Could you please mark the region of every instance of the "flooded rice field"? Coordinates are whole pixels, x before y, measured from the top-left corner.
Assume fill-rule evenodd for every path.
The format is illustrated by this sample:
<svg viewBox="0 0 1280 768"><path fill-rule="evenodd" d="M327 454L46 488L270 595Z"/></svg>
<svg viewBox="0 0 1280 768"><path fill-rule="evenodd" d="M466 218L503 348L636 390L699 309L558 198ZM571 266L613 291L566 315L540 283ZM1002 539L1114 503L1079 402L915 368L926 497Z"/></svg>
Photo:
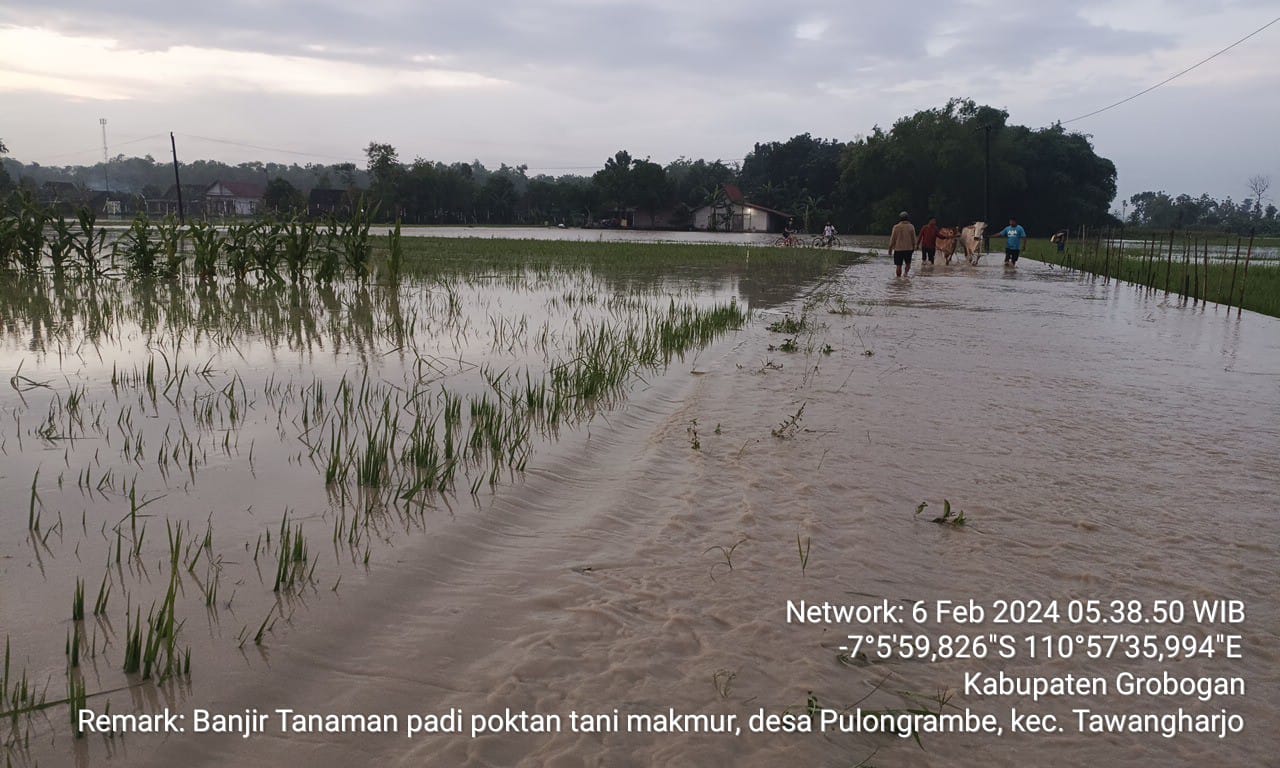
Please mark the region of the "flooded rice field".
<svg viewBox="0 0 1280 768"><path fill-rule="evenodd" d="M7 761L43 765L650 765L1264 765L1276 755L1280 696L1280 604L1273 593L1280 536L1280 322L1165 302L1161 296L1040 266L931 267L909 280L894 280L883 258L826 263L709 265L661 271L595 265L409 271L398 284L256 285L0 278L0 360L10 385L0 392L0 633L8 638L0 711L24 709L0 724ZM1244 623L1185 621L1154 635L1242 636L1238 654L1168 651L1165 656L1063 653L1061 636L1152 632L1127 604L1243 600ZM966 676L1116 676L1241 677L1244 693L1169 695L992 693L966 683ZM1231 713L1247 725L1235 735L1081 732L1074 709L1108 713ZM921 620L911 609L944 601L1059 601L1062 626ZM1006 733L887 733L838 727L856 709L875 715L949 712L999 716ZM99 713L184 712L185 732L74 735L66 701ZM701 715L707 730L735 715L741 733L687 733L676 727L570 729L570 713L607 715ZM396 715L395 733L343 732L317 721L283 732L276 713ZM882 606L897 623L797 622L787 603ZM195 711L272 713L261 729L193 734ZM528 733L470 733L474 713L529 712ZM757 714L834 723L819 733L758 733L748 719ZM1061 732L1012 733L1010 709L1056 715ZM411 718L460 712L461 732L406 734ZM987 638L993 653L935 653L958 636ZM1067 621L1067 607L1093 600L1115 621ZM898 645L907 634L933 645L928 660ZM895 638L850 649L850 634ZM1001 659L995 634L1012 636L1015 653ZM1052 637L1053 652L1035 654L1033 634ZM560 728L538 729L536 716L564 718Z"/></svg>

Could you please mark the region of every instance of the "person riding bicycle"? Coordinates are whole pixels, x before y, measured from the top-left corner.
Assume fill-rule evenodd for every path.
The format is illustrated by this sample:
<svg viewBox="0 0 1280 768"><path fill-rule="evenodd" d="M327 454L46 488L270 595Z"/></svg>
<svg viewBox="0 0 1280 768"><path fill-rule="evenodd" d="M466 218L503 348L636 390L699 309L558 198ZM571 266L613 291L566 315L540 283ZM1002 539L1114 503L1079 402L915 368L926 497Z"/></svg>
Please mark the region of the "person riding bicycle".
<svg viewBox="0 0 1280 768"><path fill-rule="evenodd" d="M790 241L795 237L796 233L794 219L788 219L782 231L782 236L784 240Z"/></svg>
<svg viewBox="0 0 1280 768"><path fill-rule="evenodd" d="M836 230L832 223L828 222L823 229L823 234L824 244L830 246L836 236Z"/></svg>

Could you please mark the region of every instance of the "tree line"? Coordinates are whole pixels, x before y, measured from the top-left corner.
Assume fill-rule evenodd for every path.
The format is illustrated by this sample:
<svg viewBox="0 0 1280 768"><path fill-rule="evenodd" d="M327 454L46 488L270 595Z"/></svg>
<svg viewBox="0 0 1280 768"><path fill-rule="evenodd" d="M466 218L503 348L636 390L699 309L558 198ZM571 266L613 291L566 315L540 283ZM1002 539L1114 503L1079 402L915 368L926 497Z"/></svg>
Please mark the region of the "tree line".
<svg viewBox="0 0 1280 768"><path fill-rule="evenodd" d="M1146 191L1133 195L1126 201L1122 213L1126 226L1159 230L1188 229L1223 231L1241 234L1251 233L1280 236L1280 215L1275 204L1266 202L1271 179L1263 174L1249 178L1247 185L1251 195L1237 203L1230 196L1220 201L1204 193L1197 198L1187 194L1172 195L1163 191Z"/></svg>
<svg viewBox="0 0 1280 768"><path fill-rule="evenodd" d="M294 165L200 161L181 165L184 184L247 180L267 184L267 210L304 210L306 193L314 187L344 189L375 204L380 218L412 224L504 224L627 225L681 228L690 226L698 207L725 205L728 185L735 185L750 203L790 213L806 231L816 231L829 221L845 232L887 232L903 209L919 220L935 215L945 223L965 223L989 216L996 223L1015 215L1030 231L1046 232L1069 227L1121 226L1111 210L1116 193L1116 167L1095 152L1089 136L1055 125L1038 129L1009 123L1007 111L954 98L941 107L920 111L848 141L801 134L786 140L756 143L741 161L679 158L664 165L619 149L592 174L530 174L527 165L487 167L479 161L449 163L420 157L404 159L393 145L374 141L365 148L365 168L350 163ZM1129 198L1124 224L1239 229L1275 220L1274 206L1261 206L1260 195L1242 204L1149 192ZM106 172L119 185L157 196L172 182L172 167L150 158L116 158L111 164L54 169L3 160L9 174L0 169L0 192L15 185L13 174L29 185L43 179L71 180L88 187ZM989 148L989 208L986 157Z"/></svg>

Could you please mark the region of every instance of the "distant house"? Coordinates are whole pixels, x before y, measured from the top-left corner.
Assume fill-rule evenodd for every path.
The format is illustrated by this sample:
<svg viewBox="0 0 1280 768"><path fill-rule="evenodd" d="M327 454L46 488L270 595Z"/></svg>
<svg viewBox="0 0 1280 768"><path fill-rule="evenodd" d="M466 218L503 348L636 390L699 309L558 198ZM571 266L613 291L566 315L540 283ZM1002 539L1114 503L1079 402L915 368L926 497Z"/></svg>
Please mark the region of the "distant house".
<svg viewBox="0 0 1280 768"><path fill-rule="evenodd" d="M265 185L249 182L228 182L216 181L205 190L204 195L206 215L219 217L242 216L253 216L259 212L265 192Z"/></svg>
<svg viewBox="0 0 1280 768"><path fill-rule="evenodd" d="M716 202L701 206L692 212L693 228L696 230L738 232L781 232L789 219L793 218L793 214L746 201L738 185L726 184L722 186L723 196Z"/></svg>
<svg viewBox="0 0 1280 768"><path fill-rule="evenodd" d="M308 196L308 214L313 217L338 216L346 216L350 214L352 209L351 198L347 190L340 189L312 188Z"/></svg>
<svg viewBox="0 0 1280 768"><path fill-rule="evenodd" d="M146 200L146 209L149 216L178 216L179 211L178 191L176 185L171 185L161 198L150 198ZM182 209L187 217L201 217L205 215L205 191L209 188L203 185L182 185Z"/></svg>
<svg viewBox="0 0 1280 768"><path fill-rule="evenodd" d="M138 208L138 196L125 192L119 192L95 191L87 195L86 206L98 216L132 216Z"/></svg>
<svg viewBox="0 0 1280 768"><path fill-rule="evenodd" d="M86 196L84 191L74 183L66 181L46 181L40 187L37 196L40 203L62 213L74 213L86 203Z"/></svg>

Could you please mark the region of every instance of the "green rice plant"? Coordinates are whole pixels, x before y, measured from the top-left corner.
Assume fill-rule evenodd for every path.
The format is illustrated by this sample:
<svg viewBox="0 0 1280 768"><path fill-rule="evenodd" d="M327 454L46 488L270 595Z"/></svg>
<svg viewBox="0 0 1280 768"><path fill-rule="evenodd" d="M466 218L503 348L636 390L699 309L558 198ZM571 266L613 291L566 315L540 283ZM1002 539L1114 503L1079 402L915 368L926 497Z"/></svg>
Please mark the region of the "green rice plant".
<svg viewBox="0 0 1280 768"><path fill-rule="evenodd" d="M109 570L104 576L94 604L93 615L98 616L105 615L112 585L109 579ZM117 544L117 559L119 556L119 544Z"/></svg>
<svg viewBox="0 0 1280 768"><path fill-rule="evenodd" d="M963 510L957 513L953 511L949 500L944 499L944 509L943 514L930 520L932 523L954 527L961 527L967 524L967 518ZM917 507L914 514L918 516L928 507L928 503L922 501Z"/></svg>
<svg viewBox="0 0 1280 768"><path fill-rule="evenodd" d="M802 571L802 576L806 574L811 545L811 537L807 536L802 540L798 532L796 540Z"/></svg>
<svg viewBox="0 0 1280 768"><path fill-rule="evenodd" d="M291 591L309 581L306 568L309 560L309 555L305 539L302 532L302 523L297 524L296 529L290 526L287 510L281 523L279 540L277 546L277 569L273 592Z"/></svg>
<svg viewBox="0 0 1280 768"><path fill-rule="evenodd" d="M43 506L39 496L37 488L40 469L37 468L32 481L29 498L28 521L28 531L38 532L40 528L40 513L38 508Z"/></svg>
<svg viewBox="0 0 1280 768"><path fill-rule="evenodd" d="M137 608L135 613L132 617L126 610L126 621L125 646L123 660L123 672L127 674L137 674L142 670L143 644L141 632L142 624L140 608Z"/></svg>
<svg viewBox="0 0 1280 768"><path fill-rule="evenodd" d="M143 679L150 679L154 673L160 681L189 669L189 656L185 661L177 649L177 636L181 626L176 620L176 603L178 576L176 572L172 572L165 596L158 608L153 604L146 620L146 635L142 634L142 618L139 608L133 617L127 615L126 642L124 658L124 673L129 674L140 674Z"/></svg>
<svg viewBox="0 0 1280 768"><path fill-rule="evenodd" d="M274 625L274 621L272 621L272 613L270 610L268 614L264 619L264 621L260 625L254 636L254 643L259 646L262 644L265 632L269 630ZM270 620L271 624L267 624Z"/></svg>
<svg viewBox="0 0 1280 768"><path fill-rule="evenodd" d="M83 580L77 577L75 589L73 593L72 620L78 622L83 621L84 617L84 587Z"/></svg>
<svg viewBox="0 0 1280 768"><path fill-rule="evenodd" d="M20 677L12 674L10 639L6 634L3 668L0 672L0 717L9 717L15 725L20 715L31 713L45 708L45 696L30 683L25 668Z"/></svg>
<svg viewBox="0 0 1280 768"><path fill-rule="evenodd" d="M705 555L714 551L719 551L723 560L712 564L709 570L709 574L712 580L715 581L715 569L718 567L725 567L729 572L734 570L732 559L733 554L739 546L747 541L747 537L743 537L729 547L721 545L714 545L706 549L703 554Z"/></svg>
<svg viewBox="0 0 1280 768"><path fill-rule="evenodd" d="M774 322L768 325L767 330L778 333L783 333L793 335L801 333L809 329L810 323L806 314L801 314L799 318L794 318L791 314L786 314L783 319Z"/></svg>
<svg viewBox="0 0 1280 768"><path fill-rule="evenodd" d="M80 727L78 713L87 706L87 688L82 676L68 671L68 679L67 699L70 721L77 739L83 738L84 734Z"/></svg>
<svg viewBox="0 0 1280 768"><path fill-rule="evenodd" d="M80 660L82 635L79 624L74 624L67 634L65 654L68 658L70 667L74 668L79 666Z"/></svg>

